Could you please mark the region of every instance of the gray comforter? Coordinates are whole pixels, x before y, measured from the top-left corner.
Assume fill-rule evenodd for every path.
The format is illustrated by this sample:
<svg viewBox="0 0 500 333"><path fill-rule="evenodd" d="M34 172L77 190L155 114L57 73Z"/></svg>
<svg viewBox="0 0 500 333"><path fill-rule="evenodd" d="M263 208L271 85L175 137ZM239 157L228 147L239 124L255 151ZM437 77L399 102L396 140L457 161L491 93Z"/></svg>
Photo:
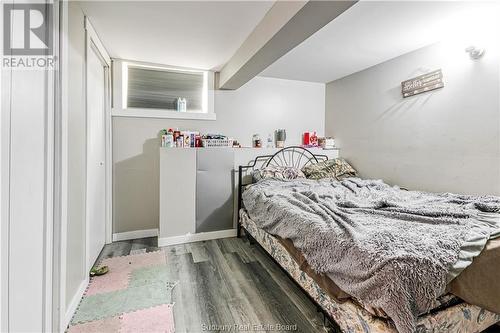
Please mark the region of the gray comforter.
<svg viewBox="0 0 500 333"><path fill-rule="evenodd" d="M312 268L319 273L328 274L339 287L352 296L369 305L382 308L393 321L399 332L415 332L416 315L429 311L435 299L444 293L452 266L458 259L462 246L470 240L479 241L481 249L494 231L494 226L476 217L479 212L500 212L500 198L457 195L447 193L439 194L402 190L397 187L392 187L378 180L364 180L357 178L349 178L340 182L331 179L282 181L269 179L261 181L249 187L243 194L244 205L250 217L264 230L280 237L290 239L303 254Z"/></svg>

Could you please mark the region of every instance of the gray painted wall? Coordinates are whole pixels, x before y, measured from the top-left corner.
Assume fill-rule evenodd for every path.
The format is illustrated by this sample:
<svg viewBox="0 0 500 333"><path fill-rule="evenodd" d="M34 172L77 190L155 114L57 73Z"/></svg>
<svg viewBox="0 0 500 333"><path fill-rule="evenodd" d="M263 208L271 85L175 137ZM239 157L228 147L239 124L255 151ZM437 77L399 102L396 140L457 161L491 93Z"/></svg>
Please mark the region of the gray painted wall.
<svg viewBox="0 0 500 333"><path fill-rule="evenodd" d="M489 47L483 59L474 62L465 54L463 45L457 46L441 43L424 48L327 84L326 97L326 134L335 137L342 153L364 177L377 178L412 189L478 194L500 194L500 121L499 98L499 51ZM401 95L400 81L442 67L445 84L444 89L404 99Z"/></svg>
<svg viewBox="0 0 500 333"><path fill-rule="evenodd" d="M220 132L235 138L245 145L250 145L252 135L257 132L264 139L277 128L287 128L288 143L300 143L302 132L316 130L320 134L324 134L325 84L257 77L236 91L216 91L215 102L216 121L184 120L113 117L113 232L117 233L138 230L157 228L159 220L159 145L158 132L163 128L173 128L198 130L202 132Z"/></svg>
<svg viewBox="0 0 500 333"><path fill-rule="evenodd" d="M77 292L82 282L86 279L85 266L85 229L86 169L86 119L84 85L85 59L85 42L84 15L79 6L74 2L68 2L69 16L68 20L69 36L69 55L68 102L68 129L69 137L68 162L68 199L67 246L66 277L66 304L68 305Z"/></svg>

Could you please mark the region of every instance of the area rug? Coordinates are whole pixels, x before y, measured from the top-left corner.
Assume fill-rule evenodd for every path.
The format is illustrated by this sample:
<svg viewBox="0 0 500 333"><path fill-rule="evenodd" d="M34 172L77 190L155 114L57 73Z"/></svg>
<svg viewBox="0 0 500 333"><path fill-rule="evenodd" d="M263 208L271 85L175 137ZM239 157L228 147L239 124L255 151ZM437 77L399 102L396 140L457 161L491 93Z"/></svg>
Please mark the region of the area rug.
<svg viewBox="0 0 500 333"><path fill-rule="evenodd" d="M69 333L84 332L175 332L171 295L177 281L169 281L169 269L166 263L166 257L163 251L156 252L143 253L105 259L99 264L109 266L109 272L102 276L92 278L68 329Z"/></svg>

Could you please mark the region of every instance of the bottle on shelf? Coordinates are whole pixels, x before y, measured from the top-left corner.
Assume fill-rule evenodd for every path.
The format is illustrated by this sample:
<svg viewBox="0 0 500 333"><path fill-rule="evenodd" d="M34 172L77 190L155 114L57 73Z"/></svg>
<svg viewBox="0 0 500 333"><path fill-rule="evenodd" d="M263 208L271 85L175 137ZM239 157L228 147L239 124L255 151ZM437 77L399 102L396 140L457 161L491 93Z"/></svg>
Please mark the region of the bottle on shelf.
<svg viewBox="0 0 500 333"><path fill-rule="evenodd" d="M165 143L164 147L166 147L170 148L174 147L174 146L173 130L169 129L165 135Z"/></svg>
<svg viewBox="0 0 500 333"><path fill-rule="evenodd" d="M269 135L268 133L267 144L267 148L273 148L274 144L273 143L273 137L271 133Z"/></svg>
<svg viewBox="0 0 500 333"><path fill-rule="evenodd" d="M186 112L187 110L187 102L185 98L178 97L176 102L177 104L177 111L180 112Z"/></svg>
<svg viewBox="0 0 500 333"><path fill-rule="evenodd" d="M260 148L262 147L262 143L260 137L260 135L258 134L254 134L252 140L254 149L255 148Z"/></svg>

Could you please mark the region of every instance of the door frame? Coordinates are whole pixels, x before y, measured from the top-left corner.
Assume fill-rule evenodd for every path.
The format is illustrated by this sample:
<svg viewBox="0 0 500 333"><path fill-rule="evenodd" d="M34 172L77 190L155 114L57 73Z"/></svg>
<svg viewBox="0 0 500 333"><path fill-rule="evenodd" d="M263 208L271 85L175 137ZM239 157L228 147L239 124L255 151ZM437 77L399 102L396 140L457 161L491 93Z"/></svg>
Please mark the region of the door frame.
<svg viewBox="0 0 500 333"><path fill-rule="evenodd" d="M111 137L112 133L111 112L111 59L105 48L99 38L88 17L86 15L84 24L86 33L85 60L85 101L87 137L88 144L88 134L89 130L88 126L87 87L88 61L89 53L94 51L92 50L93 46L97 50L103 64L105 72L105 105L104 109L105 125L104 123L105 131L105 199L105 243L108 244L112 242L112 152ZM85 252L86 256L85 261L86 271L88 272L91 267L87 267L89 259L89 227L88 214L86 214L86 248ZM88 161L88 146L87 151L86 164ZM88 178L88 169L87 176Z"/></svg>
<svg viewBox="0 0 500 333"><path fill-rule="evenodd" d="M59 24L54 40L60 44L55 44L59 57L59 72L55 95L55 99L59 116L56 120L55 144L56 148L56 174L58 181L56 189L55 208L54 253L53 308L53 314L53 332L64 332L73 314L75 305L66 301L66 285L67 235L68 211L67 213L68 159L67 153L70 148L70 135L68 131L68 114L69 102L68 98L69 74L69 42L68 1L53 0L59 14L53 17ZM105 112L106 146L105 150L106 176L106 232L105 239L106 243L111 243L112 227L112 163L111 140L112 129L110 104L111 98L111 79L110 66L111 60L106 50L103 46L89 20L86 16L83 23L85 32L85 49L84 60L85 66L83 75L84 93L84 107L86 112L86 76L87 72L86 63L87 52L91 41L95 45L107 65L107 98ZM88 262L87 255L88 244L87 229L87 221L85 216L85 256L83 266L85 271ZM76 295L82 294L89 282L87 273Z"/></svg>

